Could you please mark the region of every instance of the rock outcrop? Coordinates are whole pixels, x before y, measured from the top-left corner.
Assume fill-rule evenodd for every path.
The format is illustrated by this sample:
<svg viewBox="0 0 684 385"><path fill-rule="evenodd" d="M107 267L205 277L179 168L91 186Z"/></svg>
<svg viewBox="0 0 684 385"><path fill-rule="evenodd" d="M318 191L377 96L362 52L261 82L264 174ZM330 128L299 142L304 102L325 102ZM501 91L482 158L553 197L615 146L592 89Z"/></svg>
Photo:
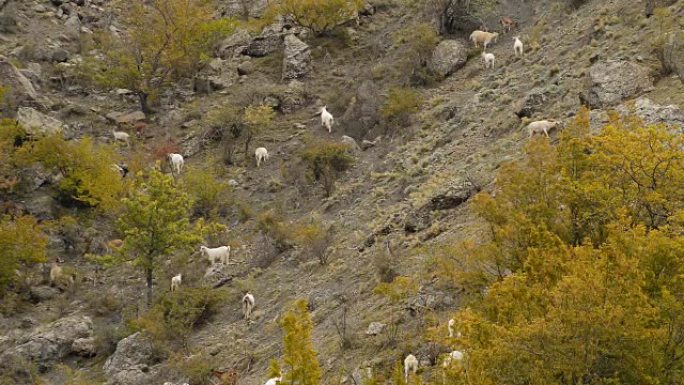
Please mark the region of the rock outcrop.
<svg viewBox="0 0 684 385"><path fill-rule="evenodd" d="M444 40L439 43L433 52L432 59L430 63L431 70L442 77L448 76L465 66L468 58L467 54L468 52L467 47L462 42L454 40Z"/></svg>
<svg viewBox="0 0 684 385"><path fill-rule="evenodd" d="M628 61L615 61L611 62L603 62L594 64L589 70L588 83L589 83L587 93L579 95L583 102L593 108L599 108L616 105L628 98L637 96L642 93L651 89L653 85L653 81L648 68Z"/></svg>
<svg viewBox="0 0 684 385"><path fill-rule="evenodd" d="M311 51L309 46L291 34L285 37L285 49L284 53L282 78L285 80L297 79L305 76L309 73L311 65Z"/></svg>
<svg viewBox="0 0 684 385"><path fill-rule="evenodd" d="M65 128L63 122L42 113L31 107L20 107L17 112L17 120L26 131L30 134L54 134L63 132Z"/></svg>
<svg viewBox="0 0 684 385"><path fill-rule="evenodd" d="M159 374L159 370L153 366L158 363L158 358L155 353L152 343L140 333L136 333L118 342L116 350L113 355L108 358L104 365L103 369L109 378L108 385L145 385L154 383Z"/></svg>

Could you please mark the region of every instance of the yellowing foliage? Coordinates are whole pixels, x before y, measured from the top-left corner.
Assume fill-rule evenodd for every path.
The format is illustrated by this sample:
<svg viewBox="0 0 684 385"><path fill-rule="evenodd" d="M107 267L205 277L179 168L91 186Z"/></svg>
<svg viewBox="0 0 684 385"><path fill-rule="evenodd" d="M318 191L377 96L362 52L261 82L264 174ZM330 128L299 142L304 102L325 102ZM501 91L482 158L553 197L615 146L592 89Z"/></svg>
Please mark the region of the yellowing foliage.
<svg viewBox="0 0 684 385"><path fill-rule="evenodd" d="M407 125L409 122L412 115L418 112L423 102L421 94L417 91L411 88L395 88L390 88L388 99L380 110L381 115L391 124Z"/></svg>
<svg viewBox="0 0 684 385"><path fill-rule="evenodd" d="M36 219L30 216L23 216L12 220L7 217L3 217L0 221L0 249L3 251L0 254L0 294L2 294L6 286L16 280L16 271L29 267L36 263L46 262L46 249L48 241L48 237L43 231L43 227L38 223Z"/></svg>
<svg viewBox="0 0 684 385"><path fill-rule="evenodd" d="M298 385L319 385L321 381L321 371L311 339L313 324L307 309L307 304L306 300L298 300L288 312L286 312L282 319L281 324L284 334L283 363L287 370L284 376L283 382L287 384Z"/></svg>
<svg viewBox="0 0 684 385"><path fill-rule="evenodd" d="M151 112L147 97L154 96L171 81L192 75L210 59L210 54L215 44L234 30L235 22L230 19L214 19L215 5L212 0L153 0L148 2L134 1L127 4L124 11L123 23L126 31L121 38L115 40L103 35L104 53L106 57L104 65L106 71L97 75L96 81L106 86L127 88L136 92L140 99L141 107L144 112Z"/></svg>
<svg viewBox="0 0 684 385"><path fill-rule="evenodd" d="M475 207L491 229L489 241L481 245L470 244L437 254L438 274L469 293L468 306L456 314L463 337L459 341L467 353L467 375L461 371L446 371L436 383L451 384L671 384L684 382L684 257L684 190L684 149L680 130L660 125L649 126L634 117L620 118L614 114L600 135L590 136L588 110L581 110L574 121L561 133L559 144L553 148L545 138L534 139L527 148L527 159L503 166L497 179L499 188L495 196L483 193L476 197Z"/></svg>

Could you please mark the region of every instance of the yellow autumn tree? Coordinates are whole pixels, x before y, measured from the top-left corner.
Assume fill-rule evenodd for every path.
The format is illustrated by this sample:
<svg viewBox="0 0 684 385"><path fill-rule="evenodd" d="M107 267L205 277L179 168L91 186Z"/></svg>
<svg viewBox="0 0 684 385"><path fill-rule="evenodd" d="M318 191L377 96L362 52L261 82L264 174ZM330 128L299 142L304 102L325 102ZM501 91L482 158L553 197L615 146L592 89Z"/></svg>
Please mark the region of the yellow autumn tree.
<svg viewBox="0 0 684 385"><path fill-rule="evenodd" d="M150 97L154 97L172 81L191 76L209 60L211 51L218 42L234 30L235 23L232 19L214 18L216 6L212 0L154 0L145 2L139 1L125 2L122 21L124 29L120 37L115 39L110 36L100 36L105 57L104 64L96 74L96 81L104 86L128 88L138 95L142 112L152 112L149 103Z"/></svg>
<svg viewBox="0 0 684 385"><path fill-rule="evenodd" d="M466 371L447 370L433 382L440 384L646 384L675 384L684 381L684 253L684 196L681 188L684 184L684 150L680 130L663 125L647 125L637 118L612 115L609 123L598 135L590 136L588 110L582 110L560 136L559 144L554 148L545 138L534 139L527 147L527 159L503 166L497 180L499 188L495 196L483 192L475 198L475 208L490 228L490 240L478 246L471 243L436 253L436 267L461 270L452 274L436 273L467 292L466 306L456 314L463 337L458 342L466 353Z"/></svg>
<svg viewBox="0 0 684 385"><path fill-rule="evenodd" d="M294 303L292 307L283 317L281 322L281 326L285 334L284 339L283 362L286 369L287 369L283 379L283 383L289 385L319 385L321 380L321 369L312 342L312 336L313 324L307 309L307 300L299 300Z"/></svg>

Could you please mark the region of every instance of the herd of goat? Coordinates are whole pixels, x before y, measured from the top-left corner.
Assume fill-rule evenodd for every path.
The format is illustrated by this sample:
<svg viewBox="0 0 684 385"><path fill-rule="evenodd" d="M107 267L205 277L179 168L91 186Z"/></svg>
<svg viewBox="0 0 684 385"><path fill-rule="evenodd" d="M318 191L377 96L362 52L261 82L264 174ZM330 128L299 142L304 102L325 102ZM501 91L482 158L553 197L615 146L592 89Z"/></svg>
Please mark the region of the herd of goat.
<svg viewBox="0 0 684 385"><path fill-rule="evenodd" d="M481 55L486 69L494 68L496 59L494 54L487 52L487 48L492 42L496 43L500 32L491 32L476 30L469 37L476 48L481 44L483 48ZM205 246L200 246L199 251L202 256L206 257L211 265L229 265L232 247L226 245L213 248ZM536 134L543 134L549 137L549 131L558 126L561 122L551 119L530 122L526 127L530 138ZM236 385L238 372L234 369L226 371L213 370L212 375L218 379L221 385ZM318 113L322 127L331 133L336 120L325 105L319 109ZM244 319L249 322L255 303L255 296L247 290L242 298L242 307ZM181 174L185 165L185 161L182 155L177 153L169 153L167 158L172 173ZM415 355L409 353L404 360L404 377L407 382L411 373L415 374L419 367L419 362ZM459 350L454 350L443 356L442 367L447 368L454 364L462 362L465 354ZM65 278L62 269L58 263L52 263L49 273L50 284L52 285L59 280ZM257 168L269 159L269 153L265 147L257 147L254 153ZM114 142L121 142L130 147L130 136L127 132L112 130ZM524 46L519 36L514 36L513 45L515 57L522 57L524 53ZM509 17L503 17L499 20L502 27L502 33L508 32L518 24ZM451 341L461 338L461 333L454 330L456 322L451 318L448 322L448 336ZM181 272L171 278L170 289L173 292L180 289L183 280ZM128 172L127 167L114 164L113 169L125 176ZM354 139L343 135L342 142L351 146L358 147ZM123 245L121 239L108 242L106 248L114 247L119 248ZM282 381L282 376L269 379L264 385L276 385ZM73 283L73 277L66 277L68 282ZM145 127L137 127L136 130L141 130ZM173 385L168 382L163 385Z"/></svg>

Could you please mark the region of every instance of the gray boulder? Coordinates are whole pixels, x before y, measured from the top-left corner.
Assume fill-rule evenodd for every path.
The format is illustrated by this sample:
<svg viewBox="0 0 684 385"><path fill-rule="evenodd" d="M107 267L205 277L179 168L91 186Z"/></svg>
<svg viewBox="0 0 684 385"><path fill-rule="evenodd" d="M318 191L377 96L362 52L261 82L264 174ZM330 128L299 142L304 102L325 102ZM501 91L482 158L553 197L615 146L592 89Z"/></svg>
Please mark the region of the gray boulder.
<svg viewBox="0 0 684 385"><path fill-rule="evenodd" d="M583 102L593 108L599 108L616 105L624 100L638 95L651 89L653 85L653 81L648 68L628 61L613 61L611 62L603 62L594 64L590 69L588 77L588 89L586 93L579 95Z"/></svg>
<svg viewBox="0 0 684 385"><path fill-rule="evenodd" d="M666 106L657 104L645 97L639 97L632 103L619 105L615 109L618 113L624 116L634 113L639 117L647 124L664 124L677 127L684 132L684 110L674 105L668 105ZM608 113L603 110L592 110L590 114L590 124L592 133L599 133L603 126L609 123Z"/></svg>
<svg viewBox="0 0 684 385"><path fill-rule="evenodd" d="M31 107L19 107L17 114L17 120L22 127L30 134L54 134L63 132L65 127L61 121L44 114Z"/></svg>
<svg viewBox="0 0 684 385"><path fill-rule="evenodd" d="M537 88L532 90L521 100L514 106L516 115L520 118L526 117L531 118L537 113L543 112L547 102L549 99L549 93L542 88Z"/></svg>
<svg viewBox="0 0 684 385"><path fill-rule="evenodd" d="M308 74L311 68L311 51L309 46L290 33L285 38L285 49L284 53L282 78L286 80L302 78Z"/></svg>
<svg viewBox="0 0 684 385"><path fill-rule="evenodd" d="M346 134L355 138L361 139L365 138L369 131L373 129L380 120L379 109L381 100L378 89L374 82L366 79L359 87L352 102L347 108L341 119L342 125L344 126Z"/></svg>
<svg viewBox="0 0 684 385"><path fill-rule="evenodd" d="M378 335L383 332L386 326L387 325L379 322L371 322L368 327L365 333L367 335L373 336Z"/></svg>
<svg viewBox="0 0 684 385"><path fill-rule="evenodd" d="M77 355L84 357L91 357L95 356L97 352L97 348L96 339L93 337L89 337L87 338L80 338L75 340L72 344L72 352Z"/></svg>
<svg viewBox="0 0 684 385"><path fill-rule="evenodd" d="M55 297L60 294L60 290L54 287L42 285L40 286L32 286L29 291L29 294L32 301L37 302L41 302L49 300Z"/></svg>
<svg viewBox="0 0 684 385"><path fill-rule="evenodd" d="M6 362L15 361L18 359L33 362L41 369L45 370L50 368L55 364L74 352L73 347L74 341L83 338L91 338L93 335L93 324L91 319L86 316L70 316L58 320L46 325L39 327L33 332L19 339L13 348L8 349L0 355L0 362Z"/></svg>
<svg viewBox="0 0 684 385"><path fill-rule="evenodd" d="M118 342L117 347L113 355L108 358L102 368L109 379L108 385L146 385L156 382L159 375L159 368L154 366L159 361L157 355L151 341L138 332Z"/></svg>
<svg viewBox="0 0 684 385"><path fill-rule="evenodd" d="M5 96L7 100L11 100L16 106L33 105L38 98L35 88L29 80L23 75L17 69L6 57L0 55L0 79L2 79L3 86L8 88L9 92Z"/></svg>
<svg viewBox="0 0 684 385"><path fill-rule="evenodd" d="M438 44L433 53L430 65L431 70L435 73L443 77L448 76L465 66L468 57L467 56L468 51L466 46L462 42L454 40L444 40Z"/></svg>
<svg viewBox="0 0 684 385"><path fill-rule="evenodd" d="M271 34L267 35L263 35L253 38L244 50L243 53L246 55L254 57L263 57L277 51L282 45L282 36L279 34Z"/></svg>
<svg viewBox="0 0 684 385"><path fill-rule="evenodd" d="M225 39L219 46L218 53L220 58L224 59L228 59L235 56L242 54L246 51L250 44L252 40L252 36L246 30L242 29L237 29L234 33Z"/></svg>
<svg viewBox="0 0 684 385"><path fill-rule="evenodd" d="M110 121L114 123L121 124L125 124L136 123L134 122L145 120L147 116L143 112L139 111L135 111L126 113L117 112L113 112L106 115L106 118Z"/></svg>

